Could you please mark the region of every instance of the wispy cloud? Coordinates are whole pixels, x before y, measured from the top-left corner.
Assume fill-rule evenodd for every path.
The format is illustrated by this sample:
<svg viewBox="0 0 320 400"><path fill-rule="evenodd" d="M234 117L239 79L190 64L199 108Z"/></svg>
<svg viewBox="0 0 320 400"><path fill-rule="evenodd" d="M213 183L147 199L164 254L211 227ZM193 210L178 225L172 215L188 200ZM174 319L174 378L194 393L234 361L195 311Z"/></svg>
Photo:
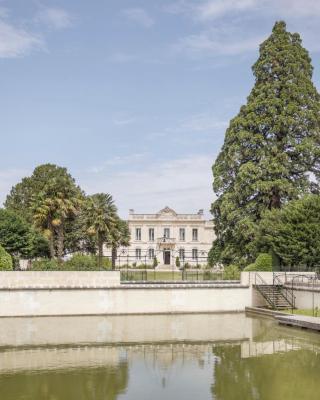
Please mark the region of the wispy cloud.
<svg viewBox="0 0 320 400"><path fill-rule="evenodd" d="M123 156L115 156L99 164L89 168L89 172L93 173L98 174L106 170L110 170L111 167L118 167L116 168L123 167L130 167L130 165L135 163L140 162L146 157L146 153L136 153L132 154Z"/></svg>
<svg viewBox="0 0 320 400"><path fill-rule="evenodd" d="M149 15L147 11L142 8L128 8L124 10L123 11L123 15L128 19L145 28L151 28L154 24L155 22L153 18Z"/></svg>
<svg viewBox="0 0 320 400"><path fill-rule="evenodd" d="M9 22L0 19L0 58L12 58L25 56L34 50L45 49L45 44L43 38L39 35L31 32L22 28L15 26Z"/></svg>
<svg viewBox="0 0 320 400"><path fill-rule="evenodd" d="M173 3L165 8L167 12L178 14L182 14L195 20L204 22L216 19L225 16L231 16L236 14L257 12L263 15L275 15L284 18L289 16L301 18L306 17L316 17L320 15L320 4L319 0L239 0L181 0Z"/></svg>
<svg viewBox="0 0 320 400"><path fill-rule="evenodd" d="M154 212L162 208L166 205L170 205L179 212L192 212L202 208L209 210L213 195L211 188L212 184L211 167L213 160L211 156L201 155L192 155L168 161L160 160L154 160L145 168L135 169L133 161L130 169L123 170L109 171L107 168L99 173L90 174L81 179L81 184L88 193L93 193L101 191L112 193L119 207L122 217L127 217L129 208L134 208L142 212Z"/></svg>
<svg viewBox="0 0 320 400"><path fill-rule="evenodd" d="M129 62L134 61L136 58L136 56L132 54L125 52L117 52L112 54L108 57L108 61L118 64L125 64Z"/></svg>
<svg viewBox="0 0 320 400"><path fill-rule="evenodd" d="M187 36L180 39L173 47L177 52L184 52L192 56L206 55L217 56L223 55L232 56L250 52L257 50L259 45L265 38L262 36L255 36L239 40L239 37L227 37L230 35L225 35L221 32L211 31L203 31L201 33Z"/></svg>
<svg viewBox="0 0 320 400"><path fill-rule="evenodd" d="M70 27L73 23L73 19L71 15L64 9L60 8L42 8L37 14L35 18L36 22L40 23L51 29L60 30Z"/></svg>

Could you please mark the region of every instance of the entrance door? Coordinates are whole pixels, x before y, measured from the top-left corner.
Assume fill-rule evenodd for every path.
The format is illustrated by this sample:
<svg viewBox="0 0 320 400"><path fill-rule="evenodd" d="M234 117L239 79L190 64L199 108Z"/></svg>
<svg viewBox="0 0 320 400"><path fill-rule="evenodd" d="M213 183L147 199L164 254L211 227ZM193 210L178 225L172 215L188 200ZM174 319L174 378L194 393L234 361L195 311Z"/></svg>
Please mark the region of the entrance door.
<svg viewBox="0 0 320 400"><path fill-rule="evenodd" d="M166 265L170 265L170 250L164 250L164 264Z"/></svg>

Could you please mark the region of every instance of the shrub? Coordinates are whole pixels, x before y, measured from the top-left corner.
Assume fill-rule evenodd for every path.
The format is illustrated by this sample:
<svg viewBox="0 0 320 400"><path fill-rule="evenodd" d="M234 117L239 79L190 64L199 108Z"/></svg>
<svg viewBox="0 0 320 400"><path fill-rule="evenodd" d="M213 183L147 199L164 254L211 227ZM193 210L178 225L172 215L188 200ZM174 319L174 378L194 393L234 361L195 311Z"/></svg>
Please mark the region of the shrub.
<svg viewBox="0 0 320 400"><path fill-rule="evenodd" d="M158 262L157 257L154 257L153 262L153 268L156 268L158 266Z"/></svg>
<svg viewBox="0 0 320 400"><path fill-rule="evenodd" d="M13 270L13 264L12 259L9 253L0 245L0 270Z"/></svg>
<svg viewBox="0 0 320 400"><path fill-rule="evenodd" d="M180 268L180 261L179 257L176 257L175 263L177 268Z"/></svg>
<svg viewBox="0 0 320 400"><path fill-rule="evenodd" d="M50 259L43 259L41 260L37 260L32 262L31 270L40 271L46 271L63 270L63 265L61 262L60 264L56 261L58 260Z"/></svg>
<svg viewBox="0 0 320 400"><path fill-rule="evenodd" d="M257 258L255 262L256 263L249 264L246 268L245 266L244 271L271 271L273 270L272 265L272 255L271 255L267 253L260 253Z"/></svg>
<svg viewBox="0 0 320 400"><path fill-rule="evenodd" d="M240 278L240 270L238 266L236 265L230 265L226 267L225 268L223 274L223 279L226 280L239 280Z"/></svg>
<svg viewBox="0 0 320 400"><path fill-rule="evenodd" d="M249 264L246 268L245 266L244 271L250 272L251 271L257 271L257 268L255 263L251 263L253 264Z"/></svg>
<svg viewBox="0 0 320 400"><path fill-rule="evenodd" d="M76 271L81 271L96 270L97 268L97 261L95 256L76 254L74 255L73 255L71 259L67 260L64 264L64 265L63 269L67 270Z"/></svg>
<svg viewBox="0 0 320 400"><path fill-rule="evenodd" d="M256 266L258 271L272 271L272 257L270 254L266 253L260 253L257 258L255 262Z"/></svg>

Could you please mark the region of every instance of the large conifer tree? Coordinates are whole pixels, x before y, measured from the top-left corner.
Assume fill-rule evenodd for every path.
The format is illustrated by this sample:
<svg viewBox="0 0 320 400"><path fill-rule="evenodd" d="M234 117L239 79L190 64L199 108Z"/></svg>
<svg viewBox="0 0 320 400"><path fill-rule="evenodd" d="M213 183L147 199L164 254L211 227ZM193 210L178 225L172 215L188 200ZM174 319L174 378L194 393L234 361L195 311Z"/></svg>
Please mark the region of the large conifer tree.
<svg viewBox="0 0 320 400"><path fill-rule="evenodd" d="M277 21L271 35L260 47L260 56L252 68L255 76L255 84L247 100L247 104L241 107L239 114L231 121L226 133L223 147L213 166L214 183L213 187L217 197L212 207L217 238L211 252L212 261L228 264L234 262L244 265L255 258L255 248L253 242L258 224L264 211L268 209L279 208L289 200L298 198L301 193L318 192L318 179L320 175L320 97L312 81L313 68L307 50L302 47L300 36L286 31L286 23Z"/></svg>

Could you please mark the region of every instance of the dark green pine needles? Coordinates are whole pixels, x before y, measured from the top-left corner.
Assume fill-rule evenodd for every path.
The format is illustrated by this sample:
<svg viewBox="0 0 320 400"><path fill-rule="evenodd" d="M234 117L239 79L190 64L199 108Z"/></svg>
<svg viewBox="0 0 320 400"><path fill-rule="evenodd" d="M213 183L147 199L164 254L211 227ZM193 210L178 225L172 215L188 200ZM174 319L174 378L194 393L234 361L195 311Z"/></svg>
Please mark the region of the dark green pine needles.
<svg viewBox="0 0 320 400"><path fill-rule="evenodd" d="M320 174L320 129L320 100L318 92L312 82L313 67L308 52L302 46L299 34L287 32L285 22L277 22L274 27L271 36L261 44L259 58L252 68L255 76L255 84L247 100L247 104L241 107L239 114L231 121L225 135L224 145L213 166L214 183L213 187L217 197L212 206L217 238L210 255L212 262L222 262L226 264L233 262L245 265L254 260L256 251L254 241L258 225L265 210L280 208L288 201L297 198L302 194L312 192L317 193L319 188L318 181Z"/></svg>

